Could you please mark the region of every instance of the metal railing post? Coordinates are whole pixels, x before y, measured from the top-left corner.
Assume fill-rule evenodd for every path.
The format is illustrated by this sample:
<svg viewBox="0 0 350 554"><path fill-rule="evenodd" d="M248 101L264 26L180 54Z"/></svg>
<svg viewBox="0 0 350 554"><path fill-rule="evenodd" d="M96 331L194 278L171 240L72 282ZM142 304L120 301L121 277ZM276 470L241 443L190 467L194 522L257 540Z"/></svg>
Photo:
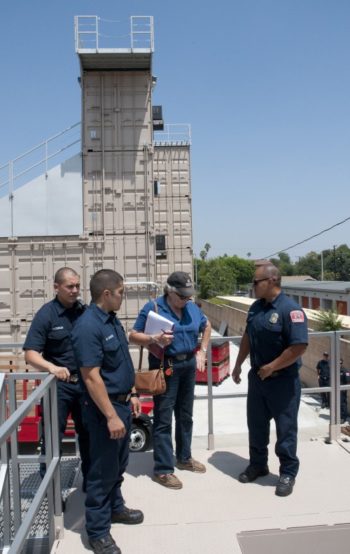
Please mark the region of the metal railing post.
<svg viewBox="0 0 350 554"><path fill-rule="evenodd" d="M331 333L331 354L330 377L330 385L331 389L329 394L330 396L330 413L329 436L329 442L336 441L340 435L340 428L339 424L340 418L340 375L338 369L340 353L340 348L339 339L336 331Z"/></svg>
<svg viewBox="0 0 350 554"><path fill-rule="evenodd" d="M55 471L53 481L54 520L55 538L56 539L62 538L64 530L62 510L61 489L61 482L60 465L58 464ZM51 385L50 390L51 416L52 418L51 422L52 431L52 453L54 459L60 459L60 443L58 415L58 400L56 388Z"/></svg>
<svg viewBox="0 0 350 554"><path fill-rule="evenodd" d="M214 450L214 434L213 411L213 389L212 366L212 341L210 340L208 344L207 353L207 374L208 382L207 380L208 388L208 450Z"/></svg>
<svg viewBox="0 0 350 554"><path fill-rule="evenodd" d="M99 31L98 20L99 20L98 16L95 16L96 38L96 48L97 52L99 48Z"/></svg>
<svg viewBox="0 0 350 554"><path fill-rule="evenodd" d="M11 231L11 237L15 236L14 235L14 209L13 205L14 197L14 175L13 164L13 160L9 161L9 193L10 209Z"/></svg>
<svg viewBox="0 0 350 554"><path fill-rule="evenodd" d="M7 442L1 443L1 457L0 474L1 478L0 487L0 498L2 498L3 506L3 514L9 514L9 517L3 519L3 543L4 549L10 546L11 536L10 500L9 466L9 454L8 450L9 446ZM1 373L0 378L0 426L6 421L6 394L5 375Z"/></svg>
<svg viewBox="0 0 350 554"><path fill-rule="evenodd" d="M133 25L133 16L131 16L130 21L130 36L131 50L135 49L134 48L134 42Z"/></svg>
<svg viewBox="0 0 350 554"><path fill-rule="evenodd" d="M20 484L20 478L18 456L18 438L17 429L12 432L10 444L11 444L12 477L12 481L13 491L12 495L13 501L14 523L14 532L16 533L20 527L21 523L21 507ZM17 407L16 394L16 382L14 373L9 375L9 400L10 412L11 414L15 412Z"/></svg>

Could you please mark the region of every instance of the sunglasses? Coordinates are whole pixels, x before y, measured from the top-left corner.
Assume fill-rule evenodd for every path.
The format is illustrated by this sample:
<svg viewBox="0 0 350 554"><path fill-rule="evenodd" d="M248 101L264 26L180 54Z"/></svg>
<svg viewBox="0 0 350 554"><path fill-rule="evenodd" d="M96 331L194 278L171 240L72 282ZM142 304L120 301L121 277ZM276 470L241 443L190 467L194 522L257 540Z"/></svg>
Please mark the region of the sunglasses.
<svg viewBox="0 0 350 554"><path fill-rule="evenodd" d="M182 300L189 300L190 297L182 295L176 292L174 293Z"/></svg>
<svg viewBox="0 0 350 554"><path fill-rule="evenodd" d="M253 285L255 286L260 282L265 281L271 279L268 277L265 278L256 279L255 278L252 282Z"/></svg>

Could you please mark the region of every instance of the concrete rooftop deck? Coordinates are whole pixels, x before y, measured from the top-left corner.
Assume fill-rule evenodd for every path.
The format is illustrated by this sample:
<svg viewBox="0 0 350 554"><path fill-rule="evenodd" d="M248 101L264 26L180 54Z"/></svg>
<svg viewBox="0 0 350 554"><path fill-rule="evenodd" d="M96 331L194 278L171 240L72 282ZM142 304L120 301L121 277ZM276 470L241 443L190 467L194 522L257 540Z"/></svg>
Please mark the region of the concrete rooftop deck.
<svg viewBox="0 0 350 554"><path fill-rule="evenodd" d="M207 464L207 473L203 475L177 471L184 485L183 490L173 491L162 487L151 480L153 463L151 451L131 455L123 486L123 493L128 507L143 509L145 516L144 524L135 526L112 525L112 534L124 554L177 554L181 552L188 554L252 554L256 552L274 554L281 553L281 534L278 530L282 530L283 554L308 554L315 548L318 554L350 552L350 508L348 478L350 463L350 443L347 438L331 444L324 443L328 428L328 410L320 411L317 400L305 397L302 402L300 412L299 455L301 463L300 472L292 495L285 498L275 496L274 489L278 476L278 461L274 453L274 432L272 428L269 463L271 474L250 484L242 484L236 479L248 461L248 447L245 417L245 398L214 400L215 450L207 450L207 403L204 399L195 401L193 456ZM78 553L89 551L84 525L84 497L80 487L73 490L68 499L64 520L65 526L64 539L56 542L52 550L55 554ZM246 378L238 387L233 385L231 379L227 379L213 391L217 394L246 390ZM206 386L197 385L196 395L207 394ZM256 535L252 531L276 530ZM317 526L316 531L307 526Z"/></svg>

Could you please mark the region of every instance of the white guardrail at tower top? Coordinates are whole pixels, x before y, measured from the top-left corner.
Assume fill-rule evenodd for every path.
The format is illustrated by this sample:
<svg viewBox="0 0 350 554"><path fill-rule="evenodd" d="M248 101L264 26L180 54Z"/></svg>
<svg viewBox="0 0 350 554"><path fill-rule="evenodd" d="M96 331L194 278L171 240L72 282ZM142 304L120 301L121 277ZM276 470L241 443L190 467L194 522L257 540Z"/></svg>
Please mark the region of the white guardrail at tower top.
<svg viewBox="0 0 350 554"><path fill-rule="evenodd" d="M113 20L108 20L95 16L87 16L75 16L75 46L76 52L80 52L84 50L102 51L106 49L110 50L110 44L116 44L118 41L118 49L123 48L128 48L132 51L154 51L154 24L152 16L131 16L130 21L130 32L126 34L122 27L125 21Z"/></svg>

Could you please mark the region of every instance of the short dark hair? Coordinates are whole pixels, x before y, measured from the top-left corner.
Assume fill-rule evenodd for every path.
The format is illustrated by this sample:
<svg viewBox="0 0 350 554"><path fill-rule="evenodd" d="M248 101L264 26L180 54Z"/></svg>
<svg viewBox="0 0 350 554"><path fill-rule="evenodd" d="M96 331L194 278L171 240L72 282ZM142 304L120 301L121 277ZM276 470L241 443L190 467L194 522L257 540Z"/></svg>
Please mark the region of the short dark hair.
<svg viewBox="0 0 350 554"><path fill-rule="evenodd" d="M92 301L95 302L100 298L104 290L114 290L123 283L123 278L120 274L113 270L109 269L103 269L96 272L92 277L90 283L90 289Z"/></svg>
<svg viewBox="0 0 350 554"><path fill-rule="evenodd" d="M79 277L78 273L73 269L69 267L62 267L56 271L54 278L54 283L58 284L62 284L63 283L65 279L67 274L70 274L74 276Z"/></svg>

